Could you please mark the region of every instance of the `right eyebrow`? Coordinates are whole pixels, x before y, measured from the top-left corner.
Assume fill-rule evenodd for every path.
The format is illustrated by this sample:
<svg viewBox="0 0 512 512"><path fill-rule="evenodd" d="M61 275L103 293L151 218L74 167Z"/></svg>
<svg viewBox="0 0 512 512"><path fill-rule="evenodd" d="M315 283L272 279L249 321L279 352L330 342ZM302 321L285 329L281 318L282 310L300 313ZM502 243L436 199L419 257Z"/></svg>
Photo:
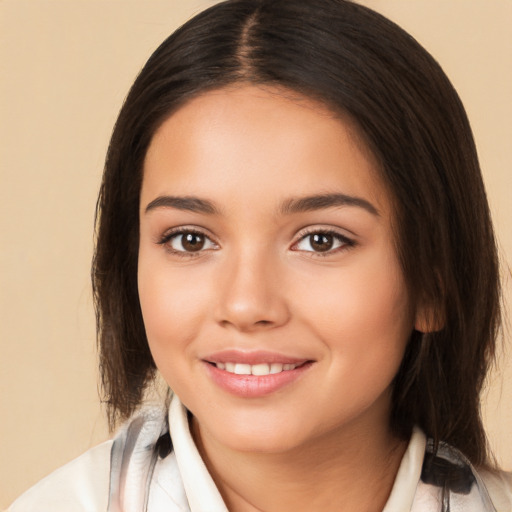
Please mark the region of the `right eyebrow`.
<svg viewBox="0 0 512 512"><path fill-rule="evenodd" d="M171 208L198 213L213 215L219 215L219 210L210 201L193 196L170 196L166 195L164 196L160 196L150 202L145 209L145 213L147 213L158 208Z"/></svg>

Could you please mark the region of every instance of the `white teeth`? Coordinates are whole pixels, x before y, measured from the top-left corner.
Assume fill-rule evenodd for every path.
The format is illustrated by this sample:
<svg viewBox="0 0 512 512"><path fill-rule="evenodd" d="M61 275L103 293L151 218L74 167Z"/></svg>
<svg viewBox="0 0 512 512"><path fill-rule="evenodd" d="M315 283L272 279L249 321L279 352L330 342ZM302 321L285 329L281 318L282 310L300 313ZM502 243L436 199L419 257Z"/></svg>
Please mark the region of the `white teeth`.
<svg viewBox="0 0 512 512"><path fill-rule="evenodd" d="M252 375L256 375L260 376L267 375L270 373L270 368L268 364L264 363L262 364L252 365L251 370Z"/></svg>
<svg viewBox="0 0 512 512"><path fill-rule="evenodd" d="M270 366L270 372L271 374L280 373L282 370L283 372L283 364L279 363L272 363Z"/></svg>
<svg viewBox="0 0 512 512"><path fill-rule="evenodd" d="M234 373L240 375L250 375L251 373L251 365L247 364L243 364L237 363L236 365L235 363Z"/></svg>
<svg viewBox="0 0 512 512"><path fill-rule="evenodd" d="M265 375L281 373L283 371L289 371L294 369L300 364L262 363L253 365L238 363L232 363L228 362L224 363L218 362L220 363L215 363L217 368L232 373L240 375L246 375L265 376Z"/></svg>

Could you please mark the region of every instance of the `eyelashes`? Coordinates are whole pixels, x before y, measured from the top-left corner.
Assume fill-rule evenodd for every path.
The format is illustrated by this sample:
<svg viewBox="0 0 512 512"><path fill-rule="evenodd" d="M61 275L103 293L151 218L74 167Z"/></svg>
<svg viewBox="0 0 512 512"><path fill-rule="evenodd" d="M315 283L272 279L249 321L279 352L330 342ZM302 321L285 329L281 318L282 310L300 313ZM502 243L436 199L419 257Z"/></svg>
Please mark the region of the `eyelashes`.
<svg viewBox="0 0 512 512"><path fill-rule="evenodd" d="M354 240L334 230L318 229L314 229L309 231L303 232L299 235L300 239L292 245L291 249L297 251L313 252L319 256L327 256L353 247L357 244Z"/></svg>
<svg viewBox="0 0 512 512"><path fill-rule="evenodd" d="M166 250L172 254L184 257L193 257L198 255L206 250L215 250L220 247L214 242L206 234L199 230L191 228L177 228L170 231L167 231L158 242L158 244L165 246Z"/></svg>
<svg viewBox="0 0 512 512"><path fill-rule="evenodd" d="M220 249L220 246L201 230L190 227L180 227L168 231L158 240L158 244L164 246L166 250L171 254L179 257L192 258L204 255L204 253ZM291 245L290 250L299 252L312 253L311 255L323 257L335 254L347 250L356 246L356 241L332 229L326 229L318 228L312 229L304 230L298 234L298 240Z"/></svg>

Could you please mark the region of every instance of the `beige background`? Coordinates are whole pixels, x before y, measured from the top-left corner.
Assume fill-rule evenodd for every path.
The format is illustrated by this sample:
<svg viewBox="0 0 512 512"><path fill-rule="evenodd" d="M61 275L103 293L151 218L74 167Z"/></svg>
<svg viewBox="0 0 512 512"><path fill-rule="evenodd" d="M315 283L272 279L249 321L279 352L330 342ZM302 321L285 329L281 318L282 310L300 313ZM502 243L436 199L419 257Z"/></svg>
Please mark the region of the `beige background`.
<svg viewBox="0 0 512 512"><path fill-rule="evenodd" d="M0 0L0 176L0 273L0 508L5 507L13 498L44 475L108 436L98 400L94 326L89 279L94 208L106 146L117 112L134 77L154 48L177 26L201 8L216 2L207 0L125 1L101 0ZM437 57L461 95L473 125L501 247L505 269L512 258L512 200L512 98L512 0L364 0L366 4L387 15L407 29ZM485 420L492 443L504 467L512 470L512 371L509 333L507 337L510 355L501 359L500 370L494 373L484 403Z"/></svg>

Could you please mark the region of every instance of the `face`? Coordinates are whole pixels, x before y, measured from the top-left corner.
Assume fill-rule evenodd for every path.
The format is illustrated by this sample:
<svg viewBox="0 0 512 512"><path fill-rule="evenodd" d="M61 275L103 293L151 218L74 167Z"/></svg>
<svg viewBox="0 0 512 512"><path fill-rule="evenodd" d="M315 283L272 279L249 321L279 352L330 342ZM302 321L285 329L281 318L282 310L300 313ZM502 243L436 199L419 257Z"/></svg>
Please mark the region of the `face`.
<svg viewBox="0 0 512 512"><path fill-rule="evenodd" d="M208 92L188 103L165 121L154 136L146 156L140 206L139 295L150 348L158 369L192 414L201 434L230 449L261 452L283 451L304 446L326 436L340 437L351 429L387 429L391 387L415 321L394 246L390 199L379 179L377 166L349 123L334 117L325 107L289 92L246 86Z"/></svg>

